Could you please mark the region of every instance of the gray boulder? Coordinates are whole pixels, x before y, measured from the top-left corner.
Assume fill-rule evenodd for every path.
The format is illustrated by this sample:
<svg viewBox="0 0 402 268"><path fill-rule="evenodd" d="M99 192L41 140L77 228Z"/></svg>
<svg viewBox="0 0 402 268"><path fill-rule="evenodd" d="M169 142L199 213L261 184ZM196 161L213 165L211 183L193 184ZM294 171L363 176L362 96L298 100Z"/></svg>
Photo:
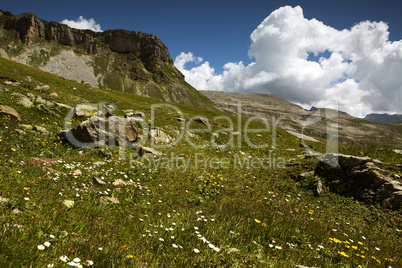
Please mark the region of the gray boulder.
<svg viewBox="0 0 402 268"><path fill-rule="evenodd" d="M77 147L96 147L113 146L130 147L135 148L138 137L138 129L136 123L130 120L130 119L117 116L112 116L107 118L103 118L98 116L92 116L91 118L85 121L76 127L68 130L64 130L58 133L59 137Z"/></svg>
<svg viewBox="0 0 402 268"><path fill-rule="evenodd" d="M398 209L402 204L402 184L395 180L393 180L385 174L384 170L381 169L375 164L379 162L368 157L358 157L349 155L335 154L327 154L319 163L315 170L315 175L324 179L326 184L331 191L350 197L352 197L369 205L380 204L383 208Z"/></svg>

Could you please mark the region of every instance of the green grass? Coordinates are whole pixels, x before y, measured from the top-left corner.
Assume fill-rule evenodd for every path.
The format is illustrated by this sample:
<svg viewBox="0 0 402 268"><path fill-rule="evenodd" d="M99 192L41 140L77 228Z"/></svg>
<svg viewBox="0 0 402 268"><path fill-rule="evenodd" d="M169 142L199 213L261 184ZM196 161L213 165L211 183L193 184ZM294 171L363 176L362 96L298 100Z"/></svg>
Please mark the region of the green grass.
<svg viewBox="0 0 402 268"><path fill-rule="evenodd" d="M134 159L137 149L107 148L114 157L108 158L102 149L90 148L73 148L57 139L56 133L63 128L67 112L62 112L60 117L52 117L35 108L27 109L17 105L11 92L30 93L50 100L49 93L56 92L59 96L58 101L71 105L78 103L77 96L95 104L102 101L117 105L117 115L128 109L144 111L149 126L152 105L159 102L127 93L103 90L77 83L15 63L0 58L0 84L7 78L24 81L21 87L3 86L9 90L0 94L0 104L14 107L21 115L23 124L43 126L51 132L47 135L29 133L22 135L14 130L19 125L14 125L6 118L0 118L0 196L9 200L0 204L0 267L44 267L53 263L55 267L69 267L59 257L66 256L71 260L79 258L81 264L90 259L96 267L292 267L297 264L322 267L401 267L402 222L401 211L386 211L376 207L367 207L352 199L343 197L327 191L320 196L316 195L311 181L295 181L295 177L302 172L314 170L318 160L297 157L303 152L299 140L278 128L276 135L276 149L268 148L256 149L246 143L244 134L239 141L235 135L232 140L233 145L219 152L211 145L212 133L227 128L228 120L216 118L222 114L234 121L234 131L238 130L238 121L234 115L187 106L178 106L186 119L200 114L213 122L211 129L190 140L195 144L208 147L196 149L185 140L172 147L158 149L164 153L164 157L148 159ZM401 175L395 165L401 162L401 156L386 148L339 145L340 152L377 158L386 163L385 167ZM166 106L155 110L155 124L173 137L180 126L177 112ZM272 132L249 135L254 144L272 143ZM59 160L52 164L30 164L34 158ZM282 169L272 162L281 160L299 163ZM323 143L308 143L321 152L325 152L325 139L317 138ZM221 133L214 141L219 144L227 144L231 138ZM39 83L50 85L50 91L34 90ZM92 181L94 176L102 179L108 184L98 185ZM208 130L202 123L193 123L190 127ZM62 204L65 200L75 201L71 209ZM112 185L118 179L125 181L127 185ZM75 178L72 174L78 168L83 175ZM262 124L255 122L250 124L250 128L259 128ZM266 168L262 168L257 160L263 158ZM244 128L247 118L241 118L240 125ZM19 214L11 214L14 209L21 210ZM32 82L26 82L26 76L32 77ZM75 118L74 125L81 121ZM18 231L18 226L23 226L23 230ZM41 244L45 250L37 249Z"/></svg>

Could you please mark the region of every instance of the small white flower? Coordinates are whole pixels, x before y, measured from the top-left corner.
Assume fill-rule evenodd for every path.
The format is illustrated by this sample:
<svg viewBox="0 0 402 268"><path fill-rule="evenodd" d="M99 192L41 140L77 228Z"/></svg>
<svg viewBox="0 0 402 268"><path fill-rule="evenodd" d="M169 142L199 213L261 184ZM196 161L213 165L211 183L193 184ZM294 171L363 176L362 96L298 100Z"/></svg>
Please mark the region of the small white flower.
<svg viewBox="0 0 402 268"><path fill-rule="evenodd" d="M171 245L175 248L177 248L179 247L175 244L173 244Z"/></svg>
<svg viewBox="0 0 402 268"><path fill-rule="evenodd" d="M104 249L101 247L99 247L98 250L102 251Z"/></svg>
<svg viewBox="0 0 402 268"><path fill-rule="evenodd" d="M176 236L171 236L171 239L174 239L175 237Z"/></svg>
<svg viewBox="0 0 402 268"><path fill-rule="evenodd" d="M86 262L85 262L87 266L92 266L93 265L93 261L91 260L86 260Z"/></svg>
<svg viewBox="0 0 402 268"><path fill-rule="evenodd" d="M44 244L44 246L48 247L52 244L50 242L46 241Z"/></svg>
<svg viewBox="0 0 402 268"><path fill-rule="evenodd" d="M283 248L280 246L275 246L275 249L277 249L281 250Z"/></svg>
<svg viewBox="0 0 402 268"><path fill-rule="evenodd" d="M37 246L38 250L45 250L45 246L41 244Z"/></svg>
<svg viewBox="0 0 402 268"><path fill-rule="evenodd" d="M144 221L142 218L138 219L142 222Z"/></svg>
<svg viewBox="0 0 402 268"><path fill-rule="evenodd" d="M78 263L82 261L78 258L74 258L73 261L73 262Z"/></svg>
<svg viewBox="0 0 402 268"><path fill-rule="evenodd" d="M193 249L195 253L201 253L199 252L201 251L196 248Z"/></svg>
<svg viewBox="0 0 402 268"><path fill-rule="evenodd" d="M159 238L160 241L164 241L164 239L163 238Z"/></svg>
<svg viewBox="0 0 402 268"><path fill-rule="evenodd" d="M28 201L29 199L29 197L23 197L25 198L23 199Z"/></svg>
<svg viewBox="0 0 402 268"><path fill-rule="evenodd" d="M200 229L198 227L194 227L195 231L196 230Z"/></svg>
<svg viewBox="0 0 402 268"><path fill-rule="evenodd" d="M69 258L68 257L64 255L65 256L61 256L59 259L64 262L70 261L69 260Z"/></svg>
<svg viewBox="0 0 402 268"><path fill-rule="evenodd" d="M269 244L269 247L272 248L274 246L271 244Z"/></svg>
<svg viewBox="0 0 402 268"><path fill-rule="evenodd" d="M362 235L362 239L366 240L367 239L363 236Z"/></svg>
<svg viewBox="0 0 402 268"><path fill-rule="evenodd" d="M321 245L316 246L321 249L323 249L325 248Z"/></svg>
<svg viewBox="0 0 402 268"><path fill-rule="evenodd" d="M52 264L48 264L47 267L47 268L51 268L55 266L54 265L52 262Z"/></svg>
<svg viewBox="0 0 402 268"><path fill-rule="evenodd" d="M380 248L376 247L374 248L378 251L380 251Z"/></svg>
<svg viewBox="0 0 402 268"><path fill-rule="evenodd" d="M56 237L53 235L49 235L50 238L54 239Z"/></svg>

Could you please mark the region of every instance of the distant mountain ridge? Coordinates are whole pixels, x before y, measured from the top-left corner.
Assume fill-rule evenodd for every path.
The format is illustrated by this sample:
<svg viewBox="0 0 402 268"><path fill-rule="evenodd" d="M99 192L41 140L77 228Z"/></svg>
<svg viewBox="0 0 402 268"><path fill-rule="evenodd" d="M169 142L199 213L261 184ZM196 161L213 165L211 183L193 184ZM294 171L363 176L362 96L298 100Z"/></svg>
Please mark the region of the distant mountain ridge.
<svg viewBox="0 0 402 268"><path fill-rule="evenodd" d="M238 114L240 109L242 115L248 116L249 118L258 117L267 119L270 122L277 121L279 126L283 129L308 135L312 135L324 138L328 138L328 126L336 126L338 138L340 142L350 143L391 145L395 148L402 148L402 123L386 125L357 118L354 117L344 112L330 109L318 108L307 110L284 99L278 96L270 94L244 93L240 93L216 91L200 91L215 103L219 107Z"/></svg>
<svg viewBox="0 0 402 268"><path fill-rule="evenodd" d="M382 114L378 114L374 113L372 114L368 114L364 119L366 120L383 123L395 123L402 122L402 115L396 114L391 115L386 113Z"/></svg>
<svg viewBox="0 0 402 268"><path fill-rule="evenodd" d="M113 90L129 92L142 96L150 97L166 102L178 103L211 109L216 109L214 104L185 81L182 73L175 68L167 46L155 35L125 30L109 30L102 32L96 32L89 30L79 30L53 21L49 22L41 19L33 13L27 13L16 15L0 10L0 56L9 59L70 79L87 82L94 86Z"/></svg>

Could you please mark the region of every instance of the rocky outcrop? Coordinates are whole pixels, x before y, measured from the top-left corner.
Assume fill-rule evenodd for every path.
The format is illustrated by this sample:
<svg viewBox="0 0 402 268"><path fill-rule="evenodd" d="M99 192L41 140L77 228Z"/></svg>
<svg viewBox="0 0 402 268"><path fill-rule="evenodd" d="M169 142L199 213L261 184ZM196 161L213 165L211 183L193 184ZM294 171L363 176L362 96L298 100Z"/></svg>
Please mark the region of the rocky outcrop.
<svg viewBox="0 0 402 268"><path fill-rule="evenodd" d="M400 208L402 204L402 184L398 181L394 180L387 176L385 171L381 169L377 166L380 162L367 157L358 157L349 155L335 154L327 154L319 163L315 170L315 174L325 180L325 183L331 191L347 196L352 197L369 205L378 204L385 208L396 209Z"/></svg>
<svg viewBox="0 0 402 268"><path fill-rule="evenodd" d="M110 30L103 32L96 32L89 30L81 30L70 28L69 26L52 21L48 22L41 19L33 13L26 13L14 16L9 13L7 17L3 12L3 17L8 18L4 22L0 22L0 27L9 30L16 30L22 43L26 45L31 45L45 40L67 46L80 48L83 52L92 55L100 55L112 52L123 54L132 53L135 57L143 62L146 69L152 71L159 70L165 63L173 66L173 61L165 44L155 35L143 33L135 31L119 30Z"/></svg>
<svg viewBox="0 0 402 268"><path fill-rule="evenodd" d="M19 114L16 110L11 107L4 105L0 105L0 118L6 117L5 118L10 120L12 122L16 123L21 121L21 118Z"/></svg>
<svg viewBox="0 0 402 268"><path fill-rule="evenodd" d="M77 147L100 147L111 146L134 147L138 137L138 129L134 121L129 119L117 116L112 116L107 118L103 118L98 116L92 116L91 118L85 121L76 127L71 129L62 131L58 133L58 136L67 142Z"/></svg>
<svg viewBox="0 0 402 268"><path fill-rule="evenodd" d="M217 109L213 102L199 92L186 82L183 75L174 65L173 60L166 45L155 35L135 31L119 30L109 30L102 32L73 29L66 25L55 22L48 22L41 19L31 12L14 16L10 13L0 11L0 34L7 36L0 44L0 54L9 59L73 80L86 82L93 86L111 90L122 91L156 99L165 102L182 104L215 110Z"/></svg>

